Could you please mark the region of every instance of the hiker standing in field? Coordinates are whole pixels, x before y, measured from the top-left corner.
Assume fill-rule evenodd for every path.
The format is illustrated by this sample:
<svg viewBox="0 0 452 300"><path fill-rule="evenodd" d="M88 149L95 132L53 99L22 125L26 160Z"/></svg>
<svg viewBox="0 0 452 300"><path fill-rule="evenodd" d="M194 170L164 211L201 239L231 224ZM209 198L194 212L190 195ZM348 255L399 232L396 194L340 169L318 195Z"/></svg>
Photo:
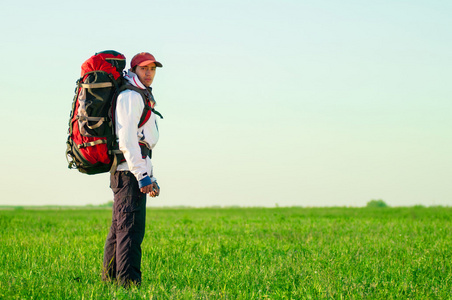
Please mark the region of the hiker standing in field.
<svg viewBox="0 0 452 300"><path fill-rule="evenodd" d="M112 224L105 244L102 276L104 280L117 280L119 284L127 287L132 284L139 285L141 281L141 245L145 231L146 203L146 194L155 197L159 195L160 189L154 176L150 152L157 142L159 137L156 115L162 116L154 110L155 102L151 92L151 87L157 68L163 66L149 53L143 52L134 56L131 62L131 67L125 76L127 88L120 93L117 99L115 114L115 128L120 150L124 156L125 161L119 162L116 171L111 174L110 185L114 195L114 202Z"/></svg>

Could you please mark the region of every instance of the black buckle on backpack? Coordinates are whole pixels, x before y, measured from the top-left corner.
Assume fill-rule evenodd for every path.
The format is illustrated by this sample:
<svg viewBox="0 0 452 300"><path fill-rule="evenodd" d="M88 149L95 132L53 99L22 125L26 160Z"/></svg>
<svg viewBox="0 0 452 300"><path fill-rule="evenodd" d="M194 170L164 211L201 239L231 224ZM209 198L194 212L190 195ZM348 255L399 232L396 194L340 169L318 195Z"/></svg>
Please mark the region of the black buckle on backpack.
<svg viewBox="0 0 452 300"><path fill-rule="evenodd" d="M144 160L147 157L152 158L152 150L147 147L146 145L142 144L140 144L141 151L142 157Z"/></svg>

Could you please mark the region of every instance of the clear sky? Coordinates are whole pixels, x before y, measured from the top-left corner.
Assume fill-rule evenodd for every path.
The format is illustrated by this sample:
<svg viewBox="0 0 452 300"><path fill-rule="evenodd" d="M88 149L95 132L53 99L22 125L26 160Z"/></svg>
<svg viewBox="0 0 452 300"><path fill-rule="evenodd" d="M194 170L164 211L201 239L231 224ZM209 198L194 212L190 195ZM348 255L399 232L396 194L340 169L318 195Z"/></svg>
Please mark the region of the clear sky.
<svg viewBox="0 0 452 300"><path fill-rule="evenodd" d="M162 190L159 199L148 199L148 205L225 206L362 206L372 199L382 199L392 206L417 205L452 205L452 117L452 73L452 2L443 0L382 0L378 1L330 0L247 0L209 1L205 0L111 1L26 1L5 1L0 12L1 44L0 51L3 70L0 75L1 181L0 205L34 205L51 204L72 205L101 204L112 200L108 174L90 176L68 169L65 156L68 121L75 86L82 62L98 51L114 49L126 55L128 65L133 55L144 50L153 53L164 65L157 73L153 86L159 110L165 117L159 122L160 140L153 154L154 171Z"/></svg>

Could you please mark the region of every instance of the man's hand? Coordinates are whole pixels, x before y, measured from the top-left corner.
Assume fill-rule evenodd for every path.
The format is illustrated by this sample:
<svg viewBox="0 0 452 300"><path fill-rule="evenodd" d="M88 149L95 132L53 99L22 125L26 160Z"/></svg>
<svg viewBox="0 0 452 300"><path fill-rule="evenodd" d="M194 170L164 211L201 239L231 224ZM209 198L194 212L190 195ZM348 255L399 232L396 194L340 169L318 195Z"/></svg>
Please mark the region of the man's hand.
<svg viewBox="0 0 452 300"><path fill-rule="evenodd" d="M158 186L157 182L153 182L152 184L143 187L139 190L143 193L148 194L150 195L148 196L155 197L159 196L160 191L160 187Z"/></svg>
<svg viewBox="0 0 452 300"><path fill-rule="evenodd" d="M156 183L158 182L154 182L152 183L153 191L148 194L152 197L156 197L159 196L160 190L160 188L158 184Z"/></svg>

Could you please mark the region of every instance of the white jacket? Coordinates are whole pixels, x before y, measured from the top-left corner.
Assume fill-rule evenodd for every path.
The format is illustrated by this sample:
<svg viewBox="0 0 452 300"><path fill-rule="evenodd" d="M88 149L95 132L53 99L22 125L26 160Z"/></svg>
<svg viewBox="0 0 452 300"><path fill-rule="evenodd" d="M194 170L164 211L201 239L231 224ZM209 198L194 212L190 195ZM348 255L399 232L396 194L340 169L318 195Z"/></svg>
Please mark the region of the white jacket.
<svg viewBox="0 0 452 300"><path fill-rule="evenodd" d="M138 126L144 107L144 102L142 96L135 91L129 90L125 90L119 94L116 105L115 128L120 150L123 152L126 162L120 163L117 168L118 171L131 171L140 183L140 187L150 184L149 177L151 182L155 182L156 178L153 175L153 167L150 157L142 158L141 150L139 145L139 141L145 144L152 150L157 143L159 136L156 114L152 112L149 120L139 129ZM129 83L138 88L145 89L145 87L139 80L137 75L129 70L125 77Z"/></svg>

